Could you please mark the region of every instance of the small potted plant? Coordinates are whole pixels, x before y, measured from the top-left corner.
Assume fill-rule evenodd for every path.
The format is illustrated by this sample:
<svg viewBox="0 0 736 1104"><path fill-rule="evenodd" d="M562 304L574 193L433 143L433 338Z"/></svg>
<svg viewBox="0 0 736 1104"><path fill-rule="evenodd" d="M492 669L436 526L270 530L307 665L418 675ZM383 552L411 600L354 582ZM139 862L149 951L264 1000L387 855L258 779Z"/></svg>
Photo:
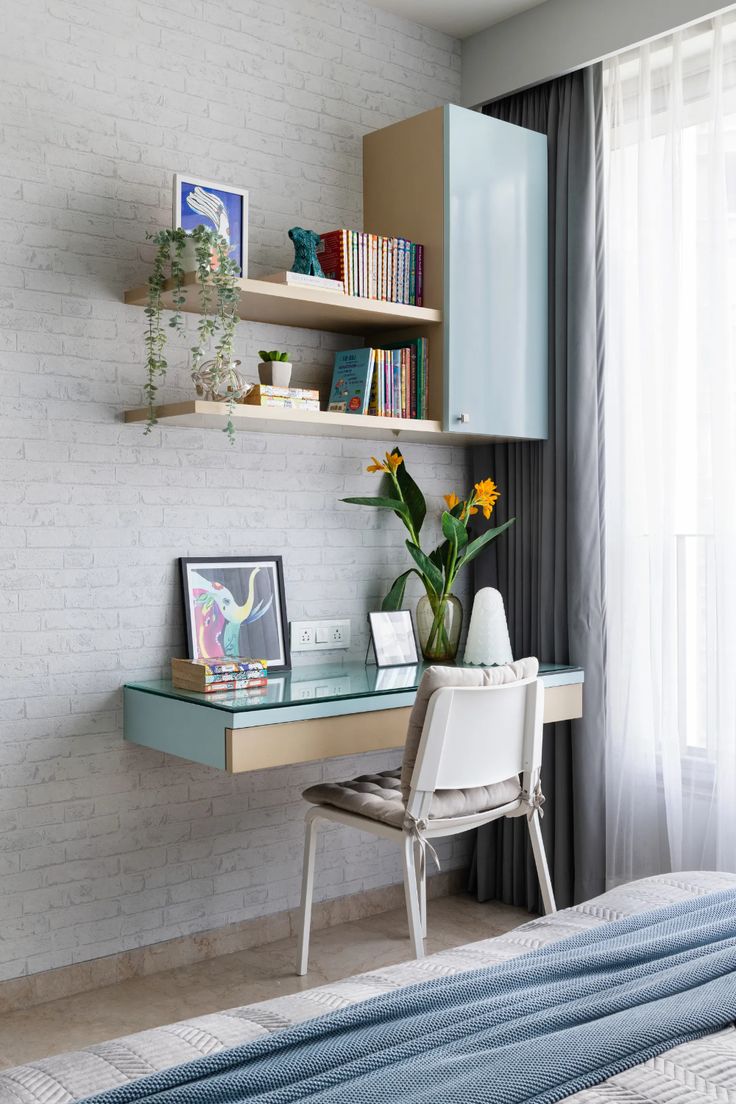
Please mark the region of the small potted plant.
<svg viewBox="0 0 736 1104"><path fill-rule="evenodd" d="M259 350L260 362L258 366L259 377L261 384L287 388L290 384L292 365L288 359L288 353L284 352Z"/></svg>
<svg viewBox="0 0 736 1104"><path fill-rule="evenodd" d="M198 225L189 235L182 229L165 229L148 236L156 247L152 272L148 280L148 301L144 312L148 321L146 335L146 364L147 380L144 390L150 408L146 433L156 424L155 406L159 384L165 377L168 365L165 355L167 334L162 322L163 294L168 278L173 282L172 298L174 310L168 326L180 332L184 330L183 313L189 289L185 279L193 254L200 313L195 344L191 348L192 377L197 381L205 352L211 342L214 346L214 357L208 367L210 380L216 390L229 394L230 415L225 430L232 442L234 431L231 414L235 399L233 389L226 386L232 375L234 335L238 321L238 267L230 254L231 244L213 230Z"/></svg>

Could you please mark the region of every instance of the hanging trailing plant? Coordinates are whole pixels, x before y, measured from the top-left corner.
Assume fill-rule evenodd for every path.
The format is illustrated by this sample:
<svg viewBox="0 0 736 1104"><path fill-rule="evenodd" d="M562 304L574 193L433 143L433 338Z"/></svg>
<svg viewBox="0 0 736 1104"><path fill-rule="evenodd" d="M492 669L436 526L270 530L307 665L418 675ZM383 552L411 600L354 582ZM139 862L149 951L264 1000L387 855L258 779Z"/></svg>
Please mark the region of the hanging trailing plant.
<svg viewBox="0 0 736 1104"><path fill-rule="evenodd" d="M187 297L183 259L186 246L191 241L194 249L196 282L199 294L200 306L196 343L191 347L192 371L197 373L209 344L214 343L214 383L224 380L233 358L235 332L239 318L238 314L237 265L230 255L230 246L227 240L205 226L197 226L189 235L182 229L168 229L147 235L156 247L152 271L148 280L148 301L145 312L147 318L146 343L146 382L144 390L150 411L145 433L157 424L155 408L159 385L165 377L168 366L165 356L166 334L162 321L162 296L168 278L173 281L172 296L174 311L168 325L179 332L183 331L182 311ZM225 430L231 442L235 439L232 418L234 398L230 398L228 405L228 420Z"/></svg>

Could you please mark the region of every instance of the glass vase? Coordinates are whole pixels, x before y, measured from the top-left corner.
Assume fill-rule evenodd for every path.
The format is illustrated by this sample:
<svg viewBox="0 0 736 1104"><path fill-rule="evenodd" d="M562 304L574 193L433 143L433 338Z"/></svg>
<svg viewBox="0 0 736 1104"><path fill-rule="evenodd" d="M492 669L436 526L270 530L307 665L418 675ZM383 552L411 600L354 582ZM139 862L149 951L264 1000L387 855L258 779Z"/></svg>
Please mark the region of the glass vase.
<svg viewBox="0 0 736 1104"><path fill-rule="evenodd" d="M434 663L451 663L455 661L459 645L463 615L462 605L457 597L452 594L447 594L439 599L425 595L421 597L417 606L416 615L417 628L420 646L424 659Z"/></svg>

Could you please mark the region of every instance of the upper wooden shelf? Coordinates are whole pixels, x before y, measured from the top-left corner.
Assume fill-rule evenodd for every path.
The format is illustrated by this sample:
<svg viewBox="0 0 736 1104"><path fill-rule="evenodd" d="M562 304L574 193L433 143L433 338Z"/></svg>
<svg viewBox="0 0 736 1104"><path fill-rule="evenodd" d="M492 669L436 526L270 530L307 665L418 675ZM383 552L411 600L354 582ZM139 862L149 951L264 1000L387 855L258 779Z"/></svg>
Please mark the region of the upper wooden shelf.
<svg viewBox="0 0 736 1104"><path fill-rule="evenodd" d="M311 288L282 285L246 278L238 279L239 297L239 316L244 320L271 324L361 335L369 332L439 324L442 319L441 312L433 309L362 298ZM183 284L191 289L182 311L199 314L199 297L196 291L196 273L186 273ZM146 306L148 293L147 284L125 291L125 303ZM174 310L172 299L173 281L167 281L162 299L164 308Z"/></svg>

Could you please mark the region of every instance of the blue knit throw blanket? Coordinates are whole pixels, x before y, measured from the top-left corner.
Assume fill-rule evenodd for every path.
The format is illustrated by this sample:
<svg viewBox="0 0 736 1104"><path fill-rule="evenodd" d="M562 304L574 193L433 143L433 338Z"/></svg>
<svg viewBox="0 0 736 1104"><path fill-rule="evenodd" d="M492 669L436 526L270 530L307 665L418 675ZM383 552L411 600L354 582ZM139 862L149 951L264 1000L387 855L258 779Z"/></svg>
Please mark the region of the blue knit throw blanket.
<svg viewBox="0 0 736 1104"><path fill-rule="evenodd" d="M94 1104L284 1104L296 1101L324 1104L550 1104L701 1034L727 1026L736 1016L736 890L730 889L605 924L501 964L408 987L311 1020L256 1041L184 1064L94 1097Z"/></svg>

